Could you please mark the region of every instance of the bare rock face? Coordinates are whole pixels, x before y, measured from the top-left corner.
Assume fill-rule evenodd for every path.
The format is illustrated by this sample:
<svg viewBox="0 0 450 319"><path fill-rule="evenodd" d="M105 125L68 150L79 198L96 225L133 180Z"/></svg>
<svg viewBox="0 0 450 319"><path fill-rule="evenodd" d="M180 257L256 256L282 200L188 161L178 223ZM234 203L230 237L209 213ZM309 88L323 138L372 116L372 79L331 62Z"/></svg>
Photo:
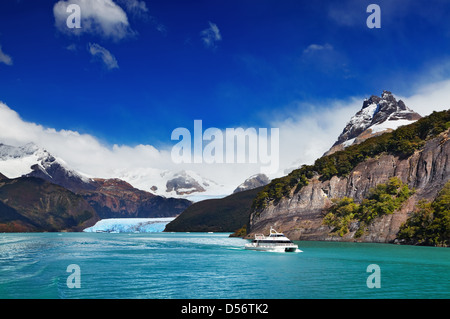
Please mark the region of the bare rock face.
<svg viewBox="0 0 450 319"><path fill-rule="evenodd" d="M411 157L402 160L391 155L382 155L376 158L369 159L356 166L347 177L332 176L331 180L322 182L316 177L310 180L309 184L296 193L291 192L291 196L282 198L277 205L271 204L259 213L253 213L250 218L250 233L248 237L253 237L254 233L267 233L271 225L294 240L330 240L374 242L393 242L400 226L404 223L419 201L423 199L429 201L433 200L448 180L450 171L449 160L450 150L449 129L435 138L427 142L423 149L415 152ZM323 224L323 218L327 209L332 203L331 198L341 198L345 196L353 198L358 202L368 195L370 189L381 183L386 183L391 177L397 177L411 188L415 188L415 193L404 204L400 210L376 219L362 237L355 240L354 236L358 226L351 227L349 233L342 237L329 235L331 228Z"/></svg>

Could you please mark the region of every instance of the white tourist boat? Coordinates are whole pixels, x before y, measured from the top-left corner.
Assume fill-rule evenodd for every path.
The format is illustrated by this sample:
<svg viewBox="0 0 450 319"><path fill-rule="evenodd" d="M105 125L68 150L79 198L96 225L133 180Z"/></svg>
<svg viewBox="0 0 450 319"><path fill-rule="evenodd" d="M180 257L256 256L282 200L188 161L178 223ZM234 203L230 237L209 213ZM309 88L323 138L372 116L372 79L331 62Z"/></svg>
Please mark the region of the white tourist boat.
<svg viewBox="0 0 450 319"><path fill-rule="evenodd" d="M265 236L261 234L255 234L255 238L252 242L245 245L245 249L254 250L264 251L285 252L302 252L298 249L298 245L295 244L282 233L279 233L271 226L269 236Z"/></svg>

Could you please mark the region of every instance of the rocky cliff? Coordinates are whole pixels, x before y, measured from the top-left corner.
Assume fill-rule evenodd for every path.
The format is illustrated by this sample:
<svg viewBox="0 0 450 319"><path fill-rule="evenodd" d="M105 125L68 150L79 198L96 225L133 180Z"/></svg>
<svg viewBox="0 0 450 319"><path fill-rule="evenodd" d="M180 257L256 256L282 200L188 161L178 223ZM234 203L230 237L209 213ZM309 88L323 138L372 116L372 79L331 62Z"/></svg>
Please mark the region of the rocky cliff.
<svg viewBox="0 0 450 319"><path fill-rule="evenodd" d="M288 196L284 196L278 201L270 203L260 211L253 211L250 218L250 232L246 237L253 237L253 233L267 233L271 225L294 240L335 240L373 242L391 242L395 240L400 226L405 222L420 200L433 200L449 179L450 168L449 164L450 146L448 129L428 141L422 147L406 158L393 155L385 152L375 157L366 159L357 165L345 176L334 176L327 180L322 180L320 174L308 179L308 183L297 192L292 188ZM332 203L333 198L351 197L358 203L368 195L369 190L379 184L387 182L390 177L397 177L411 188L415 188L415 194L410 197L399 210L391 214L380 217L370 224L368 230L359 239L354 238L357 227L351 228L349 233L342 237L330 234L331 229L323 224L323 217Z"/></svg>

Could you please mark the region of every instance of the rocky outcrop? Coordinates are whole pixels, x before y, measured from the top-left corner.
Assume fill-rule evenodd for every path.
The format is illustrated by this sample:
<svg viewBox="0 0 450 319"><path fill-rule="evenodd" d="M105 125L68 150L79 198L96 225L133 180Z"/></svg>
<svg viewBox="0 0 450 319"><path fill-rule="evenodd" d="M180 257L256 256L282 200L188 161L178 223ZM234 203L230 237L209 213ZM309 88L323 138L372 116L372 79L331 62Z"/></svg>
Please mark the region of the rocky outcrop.
<svg viewBox="0 0 450 319"><path fill-rule="evenodd" d="M376 158L371 158L359 164L345 177L334 176L330 180L322 182L318 176L313 177L297 194L292 190L290 196L282 198L277 204L271 204L259 212L253 212L250 218L250 232L248 237L253 237L253 233L267 233L271 225L294 240L333 240L375 242L391 242L395 240L400 226L406 219L420 200L433 200L449 179L450 165L449 167L450 144L447 131L428 141L422 149L405 159L400 159L392 155L381 155ZM331 229L323 224L323 217L333 198L341 198L345 196L353 198L358 202L368 195L370 189L381 183L386 183L390 177L397 177L411 188L415 188L415 194L407 200L399 211L378 218L369 225L369 229L358 240L354 237L357 226L351 228L349 233L342 237L330 234Z"/></svg>

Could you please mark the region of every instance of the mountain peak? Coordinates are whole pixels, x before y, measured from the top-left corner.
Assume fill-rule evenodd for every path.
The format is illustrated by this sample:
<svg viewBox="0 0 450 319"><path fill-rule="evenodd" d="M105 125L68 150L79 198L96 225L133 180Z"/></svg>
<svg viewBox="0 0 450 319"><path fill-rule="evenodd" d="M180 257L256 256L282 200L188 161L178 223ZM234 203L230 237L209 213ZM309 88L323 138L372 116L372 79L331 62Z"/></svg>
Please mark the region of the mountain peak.
<svg viewBox="0 0 450 319"><path fill-rule="evenodd" d="M256 174L249 177L234 190L233 193L237 193L243 191L248 190L267 185L270 181L270 179L264 174L259 173L261 174Z"/></svg>
<svg viewBox="0 0 450 319"><path fill-rule="evenodd" d="M419 114L408 108L402 100L397 100L390 91L384 90L380 97L373 95L369 98L364 100L361 110L356 113L350 120L330 150L324 155L327 155L343 149L348 146L360 143L366 139L387 132L394 130L400 126L410 124L421 118Z"/></svg>

